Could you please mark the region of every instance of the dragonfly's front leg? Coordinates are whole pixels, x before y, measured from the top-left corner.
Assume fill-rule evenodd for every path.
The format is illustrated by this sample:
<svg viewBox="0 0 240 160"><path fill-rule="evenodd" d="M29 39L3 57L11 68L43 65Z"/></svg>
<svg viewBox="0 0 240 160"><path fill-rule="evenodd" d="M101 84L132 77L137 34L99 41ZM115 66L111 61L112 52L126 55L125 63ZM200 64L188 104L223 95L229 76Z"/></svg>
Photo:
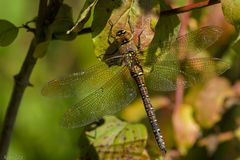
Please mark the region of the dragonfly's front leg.
<svg viewBox="0 0 240 160"><path fill-rule="evenodd" d="M115 36L112 34L112 30L114 25L110 19L108 22L110 26L110 28L108 36L108 42L110 45L114 43ZM110 38L114 39L111 41Z"/></svg>
<svg viewBox="0 0 240 160"><path fill-rule="evenodd" d="M138 38L138 42L137 46L138 50L141 50L141 36L144 30L143 30L139 33Z"/></svg>

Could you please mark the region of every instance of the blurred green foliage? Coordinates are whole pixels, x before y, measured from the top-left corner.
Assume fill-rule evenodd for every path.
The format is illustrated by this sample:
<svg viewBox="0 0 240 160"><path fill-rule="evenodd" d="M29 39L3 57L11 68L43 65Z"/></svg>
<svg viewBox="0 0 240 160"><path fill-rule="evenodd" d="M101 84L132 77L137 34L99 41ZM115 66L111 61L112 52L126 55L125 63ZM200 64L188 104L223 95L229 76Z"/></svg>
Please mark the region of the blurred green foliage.
<svg viewBox="0 0 240 160"><path fill-rule="evenodd" d="M35 68L30 80L34 87L31 87L26 90L17 118L8 156L9 159L20 158L27 160L60 159L64 160L69 159L75 159L78 155L79 136L83 129L68 130L60 127L60 119L67 107L73 103L60 100L54 100L46 98L41 95L41 89L46 82L60 75L66 74L66 72L77 71L80 66L89 66L96 61L93 51L93 47L90 34L87 35L79 36L75 41L71 42L53 41L50 45L46 57L39 60ZM19 34L15 41L8 47L0 47L0 86L1 90L0 97L0 122L2 123L13 85L13 76L18 72L25 57L32 37L31 33L27 33L21 29ZM6 19L19 26L28 21L33 19L37 15L38 1L9 1L0 1L0 19ZM75 1L67 1L71 6L75 7L75 19L81 6L80 3Z"/></svg>

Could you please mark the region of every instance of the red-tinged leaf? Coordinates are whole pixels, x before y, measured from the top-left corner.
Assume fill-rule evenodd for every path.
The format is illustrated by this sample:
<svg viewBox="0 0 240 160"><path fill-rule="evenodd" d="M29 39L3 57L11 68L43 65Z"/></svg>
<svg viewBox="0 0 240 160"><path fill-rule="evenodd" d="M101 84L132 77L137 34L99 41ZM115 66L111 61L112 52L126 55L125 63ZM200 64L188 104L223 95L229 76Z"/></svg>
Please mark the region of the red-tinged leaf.
<svg viewBox="0 0 240 160"><path fill-rule="evenodd" d="M233 89L234 93L235 91L236 96L240 97L240 81L238 81L234 84Z"/></svg>
<svg viewBox="0 0 240 160"><path fill-rule="evenodd" d="M132 32L134 41L136 45L139 44L139 38L140 40L140 44L142 51L148 46L152 39L154 35L154 29L159 16L156 12L159 10L159 6L158 2L154 1L144 0L132 0L126 1L122 0L108 1L108 3L104 0L99 0L95 8L94 17L92 25L92 33L93 39L95 46L95 53L97 57L102 58L102 55L108 50L107 54L114 53L115 48L110 48L109 40L110 42L114 42L114 36L118 30L123 29Z"/></svg>
<svg viewBox="0 0 240 160"><path fill-rule="evenodd" d="M211 80L207 82L207 83L202 90L198 95L196 100L195 102L196 118L198 122L201 126L205 128L209 128L211 127L220 120L222 115L224 111L224 105L223 105L226 98L233 95L234 94L232 90L231 89L230 83L225 79L221 78L218 77Z"/></svg>

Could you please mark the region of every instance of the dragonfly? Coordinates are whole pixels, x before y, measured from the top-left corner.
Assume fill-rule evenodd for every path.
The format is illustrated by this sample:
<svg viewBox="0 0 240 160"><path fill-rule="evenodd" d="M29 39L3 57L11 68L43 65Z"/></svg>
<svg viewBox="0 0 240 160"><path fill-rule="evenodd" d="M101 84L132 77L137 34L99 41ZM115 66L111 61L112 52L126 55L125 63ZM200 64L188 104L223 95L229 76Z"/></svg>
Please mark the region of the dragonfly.
<svg viewBox="0 0 240 160"><path fill-rule="evenodd" d="M207 26L188 33L173 40L161 43L161 53L152 60L146 64L142 58L137 45L133 40L133 35L131 31L120 29L115 33L114 39L118 49L118 54L85 70L75 73L50 81L43 87L42 92L43 96L58 97L78 97L78 102L68 109L63 116L62 124L64 127L73 128L85 126L107 115L115 114L121 110L135 99L138 93L140 93L151 127L157 143L162 153L166 154L166 148L156 116L150 98L148 89L156 91L174 91L179 84L185 88L190 87L203 80L204 75L213 74L220 75L228 69L229 65L221 59L206 57L198 57L194 56L180 59L178 55L179 50L191 53L198 53L203 51L217 41L222 32L221 28L216 26ZM176 80L180 74L184 79L181 81ZM115 61L117 65L113 65L111 61Z"/></svg>

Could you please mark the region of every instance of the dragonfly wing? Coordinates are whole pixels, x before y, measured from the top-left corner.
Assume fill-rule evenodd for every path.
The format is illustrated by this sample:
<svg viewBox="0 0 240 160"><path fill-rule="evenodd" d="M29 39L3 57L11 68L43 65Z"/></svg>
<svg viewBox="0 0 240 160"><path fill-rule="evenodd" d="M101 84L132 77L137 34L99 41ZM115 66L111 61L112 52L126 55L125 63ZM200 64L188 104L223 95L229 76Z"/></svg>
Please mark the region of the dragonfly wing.
<svg viewBox="0 0 240 160"><path fill-rule="evenodd" d="M199 82L201 82L210 77L219 75L223 73L230 68L229 64L220 59L216 58L194 58L184 62L183 66L180 67L183 68L183 73L180 74L183 75L183 76L186 82L186 86L189 87Z"/></svg>
<svg viewBox="0 0 240 160"><path fill-rule="evenodd" d="M184 55L195 54L195 55L189 55L191 56L189 57L194 56L198 53L201 52L213 44L218 40L222 33L222 29L220 27L216 26L206 26L197 30L190 32L175 39L169 41L161 42L160 45L161 53L158 57L158 59L162 60L166 60L177 59L175 58L180 56L178 55L182 52L187 53Z"/></svg>
<svg viewBox="0 0 240 160"><path fill-rule="evenodd" d="M111 69L104 63L100 63L98 64L93 66L88 69L84 70L80 72L71 74L61 78L53 80L49 82L43 87L42 91L42 95L52 97L65 97L63 98L71 97L75 97L75 96L81 99L85 97L90 94L97 89L98 89L107 81L112 78L112 75L119 69L115 68L111 68Z"/></svg>
<svg viewBox="0 0 240 160"><path fill-rule="evenodd" d="M65 113L62 123L63 126L69 128L74 128L84 126L88 124L97 120L105 115L113 114L121 110L125 106L131 102L136 96L136 92L135 85L132 80L129 80L130 76L126 67L124 67L116 74L103 85L98 89L93 92L73 106Z"/></svg>
<svg viewBox="0 0 240 160"><path fill-rule="evenodd" d="M204 80L205 78L213 75L213 74L217 75L221 74L227 70L228 68L229 70L229 65L220 59L214 58L191 58L193 59L189 59L182 61L162 61L152 66L152 70L146 76L146 82L148 87L153 90L160 91L170 91L175 90L177 85L182 85L184 88L189 87L199 82ZM184 79L181 81L177 81L177 78L180 74Z"/></svg>
<svg viewBox="0 0 240 160"><path fill-rule="evenodd" d="M160 63L158 63L152 66L151 70L148 74L144 74L146 75L146 81L147 87L151 88L150 89L158 91L158 90L163 91L168 91L175 90L176 86L176 81L177 77L180 72L180 68L178 63L177 65L177 61L163 61Z"/></svg>

